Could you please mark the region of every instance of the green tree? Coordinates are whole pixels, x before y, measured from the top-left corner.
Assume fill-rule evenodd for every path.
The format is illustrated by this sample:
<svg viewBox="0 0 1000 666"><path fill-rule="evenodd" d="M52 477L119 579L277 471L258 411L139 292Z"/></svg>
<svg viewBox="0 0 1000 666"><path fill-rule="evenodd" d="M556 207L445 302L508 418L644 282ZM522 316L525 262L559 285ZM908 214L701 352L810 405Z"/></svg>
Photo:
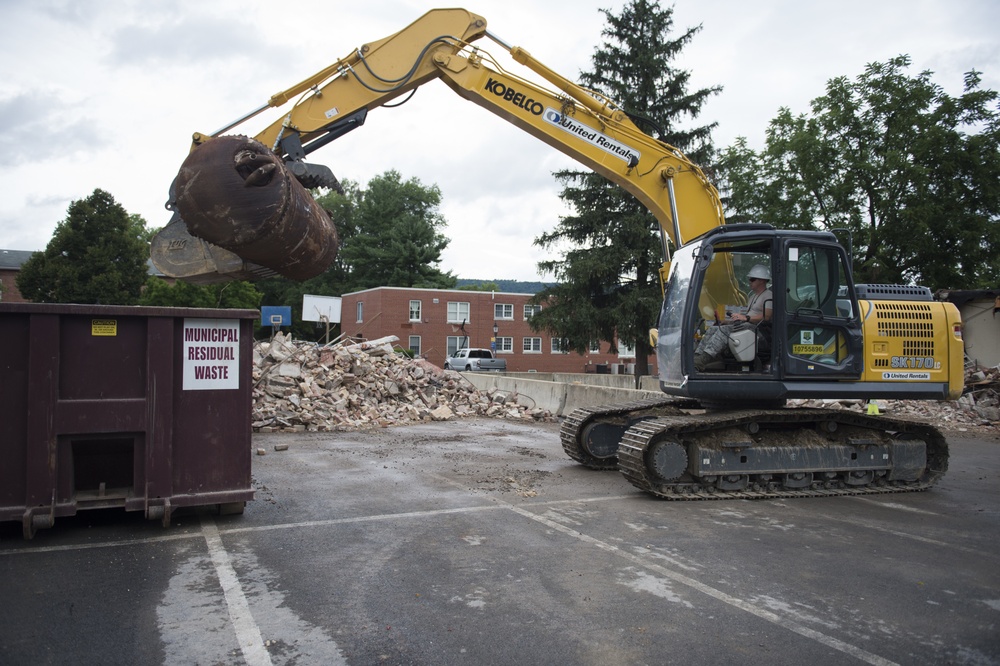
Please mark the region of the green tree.
<svg viewBox="0 0 1000 666"><path fill-rule="evenodd" d="M88 198L72 202L69 207L67 218L58 224L52 238L44 251L33 254L23 266L17 278L17 285L24 297L32 301L50 303L121 304L131 305L137 303L147 276L148 244L145 239L145 222L141 217L130 214L107 192L96 188Z"/></svg>
<svg viewBox="0 0 1000 666"><path fill-rule="evenodd" d="M147 227L144 218L137 214L130 214L129 219L132 231L135 235L148 245L149 245L154 237L163 227Z"/></svg>
<svg viewBox="0 0 1000 666"><path fill-rule="evenodd" d="M616 185L591 172L566 170L555 174L563 189L560 196L574 208L575 214L562 218L554 230L538 237L534 243L542 248L569 245L561 259L539 263L540 271L554 274L557 284L538 293L533 301L545 306L531 321L534 330L544 330L566 341L568 348L583 354L594 340L635 344L637 377L648 373L648 329L656 323L662 299L658 276L662 258L658 221L639 201ZM592 57L592 70L581 74L580 84L616 101L638 125L661 140L679 148L696 161L706 161L713 153L709 137L715 124L687 127L683 124L696 118L707 99L722 89L718 87L689 91L690 72L671 67L671 63L701 28L690 28L674 38L673 8L662 9L656 1L632 0L617 14L601 9L608 22L602 34L607 39Z"/></svg>
<svg viewBox="0 0 1000 666"><path fill-rule="evenodd" d="M501 291L497 282L493 281L486 281L456 287L460 290L486 292L490 292Z"/></svg>
<svg viewBox="0 0 1000 666"><path fill-rule="evenodd" d="M344 206L338 214L352 233L342 241L341 260L347 272L347 283L351 290L367 289L382 286L438 288L453 288L457 282L454 276L439 269L441 254L449 241L440 231L446 224L438 209L442 197L438 186L424 186L414 177L404 182L398 172L391 170L370 180L365 190L352 185L344 191L352 206Z"/></svg>
<svg viewBox="0 0 1000 666"><path fill-rule="evenodd" d="M262 294L250 282L234 281L205 285L198 285L181 281L171 284L159 277L150 276L139 300L139 305L150 306L204 308L223 308L258 309L261 303Z"/></svg>
<svg viewBox="0 0 1000 666"><path fill-rule="evenodd" d="M975 70L965 74L963 94L953 98L931 81L932 71L909 76L910 57L900 56L883 63L872 63L853 81L843 76L829 81L824 95L812 101L810 114L795 116L785 107L768 126L765 148L759 153L748 148L745 138L723 152L720 163L725 182L727 215L731 221L759 221L787 228L849 229L851 235L856 279L861 282L920 283L933 288L993 288L1000 278L1000 146L1000 107L997 92L980 89L981 77Z"/></svg>

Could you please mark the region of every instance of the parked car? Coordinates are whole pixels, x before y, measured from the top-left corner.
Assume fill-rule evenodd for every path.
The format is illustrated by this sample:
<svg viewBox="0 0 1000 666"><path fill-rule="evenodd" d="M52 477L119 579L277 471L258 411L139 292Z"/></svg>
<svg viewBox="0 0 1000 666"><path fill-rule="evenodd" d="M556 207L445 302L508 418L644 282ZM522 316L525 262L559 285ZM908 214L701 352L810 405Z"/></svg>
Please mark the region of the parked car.
<svg viewBox="0 0 1000 666"><path fill-rule="evenodd" d="M455 355L447 358L444 365L445 369L464 371L494 371L501 372L506 371L506 360L496 358L492 350L483 348L465 348L457 351Z"/></svg>

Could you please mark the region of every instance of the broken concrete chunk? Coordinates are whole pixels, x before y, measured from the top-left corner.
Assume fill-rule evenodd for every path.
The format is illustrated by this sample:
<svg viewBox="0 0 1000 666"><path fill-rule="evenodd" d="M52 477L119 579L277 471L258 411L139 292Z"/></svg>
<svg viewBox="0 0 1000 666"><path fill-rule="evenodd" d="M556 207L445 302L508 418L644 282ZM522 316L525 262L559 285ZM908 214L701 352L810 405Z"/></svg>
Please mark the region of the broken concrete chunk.
<svg viewBox="0 0 1000 666"><path fill-rule="evenodd" d="M455 414L448 406L441 406L430 412L432 420L437 421L445 421L454 418Z"/></svg>
<svg viewBox="0 0 1000 666"><path fill-rule="evenodd" d="M277 375L284 377L297 378L302 376L302 368L301 364L292 362L281 362L277 370Z"/></svg>

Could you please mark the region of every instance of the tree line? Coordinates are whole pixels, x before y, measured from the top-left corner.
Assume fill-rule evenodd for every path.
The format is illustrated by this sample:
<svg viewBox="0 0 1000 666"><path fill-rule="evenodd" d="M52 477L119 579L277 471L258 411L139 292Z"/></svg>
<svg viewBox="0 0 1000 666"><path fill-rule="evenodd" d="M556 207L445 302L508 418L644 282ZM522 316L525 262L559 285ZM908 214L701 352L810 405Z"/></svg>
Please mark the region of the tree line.
<svg viewBox="0 0 1000 666"><path fill-rule="evenodd" d="M319 335L311 323L301 321L302 295L337 295L384 285L427 288L454 288L458 278L440 269L441 253L448 243L442 231L446 222L438 210L442 196L437 185L425 185L415 178L404 180L398 172L391 170L370 180L365 187L349 180L343 180L343 194L332 191L316 192L317 199L335 222L342 244L336 260L326 272L303 283L277 277L252 283L239 281L202 285L178 281L174 284L149 273L149 243L158 229L149 229L143 217L129 214L108 192L97 188L88 198L70 203L66 219L59 223L45 251L34 253L22 267L17 278L18 289L28 301L52 303L88 303L201 308L258 308L263 304L293 306L293 333L305 340Z"/></svg>
<svg viewBox="0 0 1000 666"><path fill-rule="evenodd" d="M763 222L782 228L848 231L856 282L915 284L950 289L997 288L1000 278L1000 140L1000 108L997 91L983 89L981 72L967 72L961 95L949 96L928 71L910 73L911 59L905 55L868 65L858 76L833 78L804 113L782 107L766 127L764 148L753 150L745 137L718 151L710 139L716 124L696 122L706 101L723 89L719 86L690 90L691 73L673 64L702 26L675 30L673 11L654 0L631 0L618 12L601 10L607 22L588 69L579 74L580 84L618 102L645 131L685 152L715 178L729 222ZM72 203L45 250L32 256L17 279L23 296L37 302L106 303L208 307L258 307L261 303L301 305L301 294L336 295L378 286L454 288L457 277L440 269L441 253L447 245L439 188L389 170L363 186L346 180L344 193L318 192L317 197L335 221L343 242L338 258L326 273L301 284L278 278L251 284L197 286L181 283L171 286L147 273L150 230L140 216L130 215L103 190ZM658 317L661 296L657 273L661 260L659 225L650 212L623 189L586 170L564 170L553 174L572 212L534 239L535 245L562 253L539 264L539 273L554 275L555 283L536 294L535 302L546 305L531 323L582 352L595 340L635 343L639 374L650 350L645 333ZM301 337L313 335L307 324L297 324Z"/></svg>

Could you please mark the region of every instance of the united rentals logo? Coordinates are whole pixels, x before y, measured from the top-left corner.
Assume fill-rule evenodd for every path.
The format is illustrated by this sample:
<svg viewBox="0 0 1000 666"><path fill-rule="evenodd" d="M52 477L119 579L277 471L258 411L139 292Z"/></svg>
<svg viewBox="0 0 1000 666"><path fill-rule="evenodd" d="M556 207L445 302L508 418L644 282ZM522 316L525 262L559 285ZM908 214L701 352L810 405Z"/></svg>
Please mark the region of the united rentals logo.
<svg viewBox="0 0 1000 666"><path fill-rule="evenodd" d="M619 142L552 108L546 108L543 117L545 121L588 142L597 147L625 161L630 168L637 165L641 154L628 146Z"/></svg>

